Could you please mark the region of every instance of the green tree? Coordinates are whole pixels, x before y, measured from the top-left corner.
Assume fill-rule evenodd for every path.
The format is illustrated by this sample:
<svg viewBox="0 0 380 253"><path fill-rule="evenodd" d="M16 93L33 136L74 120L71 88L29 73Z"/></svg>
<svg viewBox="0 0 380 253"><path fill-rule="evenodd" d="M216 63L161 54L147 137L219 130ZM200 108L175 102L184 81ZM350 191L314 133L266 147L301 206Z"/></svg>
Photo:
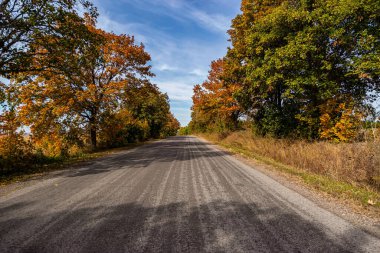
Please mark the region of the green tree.
<svg viewBox="0 0 380 253"><path fill-rule="evenodd" d="M159 138L163 129L167 123L170 110L169 100L167 94L161 93L156 85L154 85L146 81L143 85L139 85L131 86L127 89L128 96L124 102L125 106L132 114L136 118L140 120L147 120L149 127L149 137L154 138Z"/></svg>
<svg viewBox="0 0 380 253"><path fill-rule="evenodd" d="M0 76L9 77L10 74L33 70L42 70L48 67L61 70L65 69L65 62L58 61L62 56L61 54L69 51L74 52L90 42L94 42L96 40L88 30L84 22L84 18L80 17L76 9L80 6L83 6L89 17L96 18L97 14L96 8L88 1L84 0L56 0L52 1L42 0L3 0L0 4ZM47 60L44 65L37 65L33 64L34 57L40 55L48 55ZM39 50L42 47L44 51Z"/></svg>
<svg viewBox="0 0 380 253"><path fill-rule="evenodd" d="M352 112L360 114L361 109L372 94L378 95L380 85L379 72L379 26L380 8L376 0L307 0L303 1L257 1L252 5L243 0L242 13L234 21L230 32L233 45L227 55L227 61L235 71L242 81L242 88L237 95L238 100L247 113L254 119L256 128L263 134L269 134L277 136L296 135L309 138L318 138L321 131L321 117L326 105L335 106L350 101ZM341 114L331 115L333 121L338 121ZM332 105L332 101L336 101L337 105ZM247 3L251 8L245 7ZM250 25L246 25L248 19Z"/></svg>

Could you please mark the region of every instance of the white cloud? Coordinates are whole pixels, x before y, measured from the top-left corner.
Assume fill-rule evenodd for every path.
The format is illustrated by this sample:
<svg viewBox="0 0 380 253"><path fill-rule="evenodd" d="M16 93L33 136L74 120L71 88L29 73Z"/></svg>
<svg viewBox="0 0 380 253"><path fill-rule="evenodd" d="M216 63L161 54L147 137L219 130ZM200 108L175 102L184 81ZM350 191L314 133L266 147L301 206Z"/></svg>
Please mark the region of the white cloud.
<svg viewBox="0 0 380 253"><path fill-rule="evenodd" d="M112 19L108 16L108 15L104 14L98 18L97 26L102 29L109 32L113 32L117 34L126 34L133 35L138 42L139 43L147 43L148 40L145 35L143 35L139 32L138 31L142 30L142 29L144 25L139 23L129 23L127 24L118 22Z"/></svg>
<svg viewBox="0 0 380 253"><path fill-rule="evenodd" d="M165 15L178 22L177 27L191 27L196 29L201 28L205 30L194 36L181 36L187 31L182 31L180 36L177 29L174 33L170 24L166 27L157 26L152 20L139 20L140 23L136 23L136 20L130 18L128 13L117 15L107 12L107 9L111 10L107 2L98 0L96 4L99 8L100 15L98 21L99 26L103 29L117 33L130 34L135 36L137 43L143 42L146 47L146 51L152 55L152 61L153 71L157 76L152 79L152 83L156 83L162 91L168 93L171 103L173 112L183 125L186 125L190 119L191 98L193 94L193 86L203 82L207 77L209 66L211 61L221 57L225 54L228 43L225 33L229 26L229 21L231 17L227 18L223 14L214 12L204 9L198 9L190 1L180 0L168 0L164 1L156 0L121 0L129 5L132 4L134 8L143 13L148 12L157 17ZM225 6L231 6L230 2L226 0L221 0Z"/></svg>
<svg viewBox="0 0 380 253"><path fill-rule="evenodd" d="M201 77L205 79L208 73L207 71L199 69L193 69L190 73L190 74Z"/></svg>
<svg viewBox="0 0 380 253"><path fill-rule="evenodd" d="M186 83L175 82L171 82L172 80L170 81L166 81L162 82L162 81L155 82L162 91L165 92L169 95L170 100L183 101L191 101L191 99L193 92L193 85Z"/></svg>
<svg viewBox="0 0 380 253"><path fill-rule="evenodd" d="M189 22L193 22L197 23L200 27L216 33L225 32L230 28L230 22L231 18L220 14L212 13L208 13L195 7L191 2L183 0L164 0L166 1L158 0L124 0L124 2L131 4L137 8L149 12L168 16L175 20ZM227 1L222 5L227 5L232 4ZM219 0L219 2L213 4L221 4Z"/></svg>
<svg viewBox="0 0 380 253"><path fill-rule="evenodd" d="M200 25L208 28L209 30L217 32L225 32L229 29L230 25L230 19L224 16L217 14L209 14L205 12L195 9L191 11L190 12L190 17Z"/></svg>
<svg viewBox="0 0 380 253"><path fill-rule="evenodd" d="M157 66L156 69L160 71L174 71L178 70L178 68L171 66L167 64L161 64Z"/></svg>

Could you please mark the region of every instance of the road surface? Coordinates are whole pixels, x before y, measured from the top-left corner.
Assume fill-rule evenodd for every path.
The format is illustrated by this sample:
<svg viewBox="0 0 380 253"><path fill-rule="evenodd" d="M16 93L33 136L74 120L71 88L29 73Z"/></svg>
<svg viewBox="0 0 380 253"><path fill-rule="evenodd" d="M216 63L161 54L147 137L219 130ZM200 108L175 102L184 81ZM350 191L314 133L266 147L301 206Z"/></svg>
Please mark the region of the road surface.
<svg viewBox="0 0 380 253"><path fill-rule="evenodd" d="M220 252L380 252L380 240L331 213L258 171L238 161L231 156L194 137L175 137L142 146L133 150L121 152L76 169L66 170L0 197L0 252Z"/></svg>

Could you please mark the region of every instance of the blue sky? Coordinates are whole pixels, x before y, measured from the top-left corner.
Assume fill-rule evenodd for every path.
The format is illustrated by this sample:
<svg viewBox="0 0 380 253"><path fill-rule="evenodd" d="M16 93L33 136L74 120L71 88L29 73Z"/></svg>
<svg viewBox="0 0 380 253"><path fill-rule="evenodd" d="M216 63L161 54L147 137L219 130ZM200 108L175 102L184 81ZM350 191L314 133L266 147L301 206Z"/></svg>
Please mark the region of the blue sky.
<svg viewBox="0 0 380 253"><path fill-rule="evenodd" d="M100 14L97 26L107 31L112 31L118 34L125 34L134 35L137 42L142 42L146 47L146 51L150 53L152 57L151 65L156 76L151 80L169 95L172 111L183 127L190 122L192 89L194 85L202 82L206 79L211 61L224 56L229 43L226 32L229 28L231 21L240 11L240 0L114 0L110 1L104 0L95 0L94 3L98 8Z"/></svg>

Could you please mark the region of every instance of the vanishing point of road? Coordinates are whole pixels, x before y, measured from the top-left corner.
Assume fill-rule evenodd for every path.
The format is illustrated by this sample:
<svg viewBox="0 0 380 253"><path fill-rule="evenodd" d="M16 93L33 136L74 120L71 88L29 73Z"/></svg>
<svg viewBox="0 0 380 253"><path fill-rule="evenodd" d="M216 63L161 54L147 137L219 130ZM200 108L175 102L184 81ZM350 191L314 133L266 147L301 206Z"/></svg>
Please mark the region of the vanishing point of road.
<svg viewBox="0 0 380 253"><path fill-rule="evenodd" d="M195 137L173 137L99 159L79 167L57 172L33 183L0 196L0 252L269 252L380 252L380 240L327 210L255 169L237 160L228 154Z"/></svg>

